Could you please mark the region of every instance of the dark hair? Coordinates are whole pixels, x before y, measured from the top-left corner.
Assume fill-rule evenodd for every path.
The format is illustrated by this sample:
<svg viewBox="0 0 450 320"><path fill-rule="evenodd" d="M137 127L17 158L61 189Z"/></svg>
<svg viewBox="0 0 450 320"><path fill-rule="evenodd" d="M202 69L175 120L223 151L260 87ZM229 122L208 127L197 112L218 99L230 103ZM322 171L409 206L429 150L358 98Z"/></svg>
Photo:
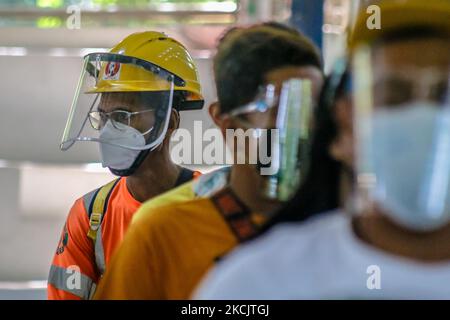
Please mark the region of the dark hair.
<svg viewBox="0 0 450 320"><path fill-rule="evenodd" d="M264 84L264 77L268 72L286 66L312 66L322 69L320 52L309 39L296 30L288 26L271 22L256 25L246 28L234 28L227 32L221 39L218 47L218 51L214 59L214 71L218 97L222 112L228 112L252 100L257 93L259 86Z"/></svg>
<svg viewBox="0 0 450 320"><path fill-rule="evenodd" d="M314 116L314 131L312 141L310 157L310 166L306 177L293 199L284 206L265 227L263 232L268 230L274 225L281 222L287 222L302 221L314 215L336 209L339 205L340 185L340 178L342 167L341 163L333 159L329 153L329 147L336 137L338 132L335 116L334 108L336 100L341 98L346 94L350 78L349 71L338 74L332 74L326 79Z"/></svg>
<svg viewBox="0 0 450 320"><path fill-rule="evenodd" d="M282 23L274 21L268 21L260 24L261 26L265 26L269 27L283 31L286 31L294 35L299 36L303 36L301 32L297 29L287 24Z"/></svg>
<svg viewBox="0 0 450 320"><path fill-rule="evenodd" d="M274 21L268 21L260 24L256 24L251 27L255 28L259 26L264 26L275 29L281 31L285 31L297 36L302 36L302 35L299 30L296 29L286 24ZM237 31L245 30L245 27L239 26L234 26L227 29L226 30L219 38L218 43L218 47L232 34L236 31Z"/></svg>

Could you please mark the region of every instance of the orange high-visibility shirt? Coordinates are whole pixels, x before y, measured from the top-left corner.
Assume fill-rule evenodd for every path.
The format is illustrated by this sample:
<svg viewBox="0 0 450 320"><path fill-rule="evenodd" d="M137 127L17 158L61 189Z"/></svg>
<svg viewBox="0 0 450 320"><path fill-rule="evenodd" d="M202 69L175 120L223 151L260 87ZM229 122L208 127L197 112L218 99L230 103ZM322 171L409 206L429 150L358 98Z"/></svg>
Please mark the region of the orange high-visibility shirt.
<svg viewBox="0 0 450 320"><path fill-rule="evenodd" d="M95 244L87 235L89 228L88 204L87 198L95 193L94 191L77 200L71 209L64 228L50 271L48 285L48 299L89 299L95 290L100 278L109 264L112 256L122 239L131 222L133 216L141 204L130 193L126 185L126 178L120 178L119 182L113 187L108 200L107 209L103 216L103 220L100 227ZM193 172L194 178L201 174L198 172ZM166 203L170 203L173 199L165 198ZM186 181L179 178L178 184ZM78 280L75 276L75 271L79 275ZM189 199L177 199L180 201Z"/></svg>
<svg viewBox="0 0 450 320"><path fill-rule="evenodd" d="M103 248L103 257L99 257L101 250L94 250L94 243L87 235L89 228L89 220L87 204L83 198L76 200L69 214L56 252L54 256L50 272L48 287L48 299L88 299L94 284L98 283L101 273L98 267L99 260L103 259L105 265L109 264L112 254L122 240L134 214L137 210L141 203L133 198L126 185L126 178L121 178L112 191L109 198L106 212L104 214L101 230L96 236ZM81 276L80 287L76 287L77 281L74 277L74 272L79 272ZM74 284L68 286L68 282Z"/></svg>

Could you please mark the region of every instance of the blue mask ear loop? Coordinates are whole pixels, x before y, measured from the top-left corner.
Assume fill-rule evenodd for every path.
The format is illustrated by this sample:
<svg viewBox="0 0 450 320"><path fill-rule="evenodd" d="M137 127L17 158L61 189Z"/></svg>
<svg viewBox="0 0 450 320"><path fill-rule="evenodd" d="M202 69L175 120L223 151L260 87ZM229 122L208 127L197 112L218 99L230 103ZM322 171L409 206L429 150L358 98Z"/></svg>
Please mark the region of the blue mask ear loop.
<svg viewBox="0 0 450 320"><path fill-rule="evenodd" d="M449 74L447 85L447 95L445 97L443 102L444 106L446 106L447 109L450 109L450 76Z"/></svg>
<svg viewBox="0 0 450 320"><path fill-rule="evenodd" d="M349 76L348 76L345 82L345 84L344 91L346 95L351 94L353 91L353 77Z"/></svg>
<svg viewBox="0 0 450 320"><path fill-rule="evenodd" d="M154 127L153 125L150 129L143 133L142 134L141 132L142 136L144 136L153 131Z"/></svg>

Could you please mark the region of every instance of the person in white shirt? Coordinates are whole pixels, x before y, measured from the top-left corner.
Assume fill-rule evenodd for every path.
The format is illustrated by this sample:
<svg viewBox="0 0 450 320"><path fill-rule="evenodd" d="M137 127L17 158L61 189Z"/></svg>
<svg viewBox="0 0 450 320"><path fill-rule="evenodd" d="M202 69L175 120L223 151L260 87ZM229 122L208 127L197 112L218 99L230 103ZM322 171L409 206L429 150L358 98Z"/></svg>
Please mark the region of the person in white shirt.
<svg viewBox="0 0 450 320"><path fill-rule="evenodd" d="M299 220L303 222L279 224L257 239L237 249L208 274L194 295L195 299L450 299L450 15L450 2L446 0L383 0L376 2L381 11L382 23L381 28L369 29L366 24L368 16L364 7L348 44L351 61L351 80L347 72L338 71L339 85L332 87L336 73L328 79L323 96L334 90L333 103L327 105L324 97L316 113L316 129L310 161L321 154L323 166L328 160L329 186L324 185L325 195L305 191L306 186L314 186L314 169L310 169L309 176L292 201L278 215L277 221ZM330 121L335 123L328 131L324 128ZM319 208L323 213L310 218ZM326 184L326 179L318 179Z"/></svg>

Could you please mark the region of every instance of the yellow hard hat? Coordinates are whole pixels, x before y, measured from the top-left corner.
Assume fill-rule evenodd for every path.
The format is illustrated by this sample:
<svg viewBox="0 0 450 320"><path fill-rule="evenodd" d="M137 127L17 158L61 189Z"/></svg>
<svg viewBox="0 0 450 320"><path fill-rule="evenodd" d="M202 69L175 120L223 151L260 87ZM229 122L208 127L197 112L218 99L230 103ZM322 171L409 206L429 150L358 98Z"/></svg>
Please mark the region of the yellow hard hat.
<svg viewBox="0 0 450 320"><path fill-rule="evenodd" d="M196 65L186 48L179 42L163 33L151 31L146 31L129 35L108 52L113 56L111 62L104 63L99 71L98 80L95 86L88 93L156 91L168 90L167 81L156 73L162 71L174 76L174 91L183 91L187 93L185 98L188 103L186 108L181 107L181 110L194 109L200 109L203 105L203 98ZM148 71L149 67L158 71L154 74Z"/></svg>
<svg viewBox="0 0 450 320"><path fill-rule="evenodd" d="M358 45L364 43L370 43L378 39L388 32L406 27L421 26L429 26L450 34L450 0L380 0L373 3L380 8L381 29L368 29L367 22L370 14L366 12L367 7L363 7L357 18L355 26L350 35L348 43L350 51Z"/></svg>

